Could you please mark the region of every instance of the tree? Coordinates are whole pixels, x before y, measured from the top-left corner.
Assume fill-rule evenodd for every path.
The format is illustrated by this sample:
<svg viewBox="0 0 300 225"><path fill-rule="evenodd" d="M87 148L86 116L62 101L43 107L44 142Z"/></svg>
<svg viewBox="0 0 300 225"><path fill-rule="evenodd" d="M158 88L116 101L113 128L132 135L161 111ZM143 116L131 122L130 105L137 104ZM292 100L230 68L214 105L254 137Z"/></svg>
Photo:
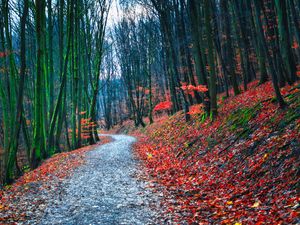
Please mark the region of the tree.
<svg viewBox="0 0 300 225"><path fill-rule="evenodd" d="M293 56L292 49L291 36L289 31L288 18L287 12L286 1L284 1L276 0L275 2L278 18L278 22L279 38L281 50L283 54L282 55L286 69L288 72L289 79L293 82L297 79L296 72L296 64Z"/></svg>
<svg viewBox="0 0 300 225"><path fill-rule="evenodd" d="M29 9L29 4L28 0L25 0L24 3L23 10L20 23L21 28L20 37L21 41L20 48L21 46L20 53L21 62L20 73L19 88L18 92L17 105L17 110L16 114L14 130L13 130L9 145L8 153L8 157L6 169L6 177L5 182L11 182L14 176L14 168L16 161L16 156L18 149L20 132L22 124L23 116L23 110L24 87L26 72L26 45L25 47L26 39L25 30L26 24L26 20L28 15Z"/></svg>
<svg viewBox="0 0 300 225"><path fill-rule="evenodd" d="M210 97L210 114L213 119L217 116L217 100L216 79L216 75L214 58L213 33L211 24L212 20L211 15L211 8L208 0L204 0L205 20L206 34L208 45L208 60L210 79L209 83Z"/></svg>

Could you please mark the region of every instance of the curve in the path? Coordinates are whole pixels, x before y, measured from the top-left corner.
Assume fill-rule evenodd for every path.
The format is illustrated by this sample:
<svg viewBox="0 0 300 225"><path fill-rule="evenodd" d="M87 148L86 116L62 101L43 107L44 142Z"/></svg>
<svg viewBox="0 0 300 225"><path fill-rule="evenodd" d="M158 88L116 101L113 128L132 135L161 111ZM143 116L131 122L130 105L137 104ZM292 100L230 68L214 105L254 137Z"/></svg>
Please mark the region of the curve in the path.
<svg viewBox="0 0 300 225"><path fill-rule="evenodd" d="M136 179L135 175L138 169L137 161L132 157L131 146L135 140L133 137L122 135L112 135L113 142L101 146L87 154L87 161L85 165L77 169L72 177L66 181L66 191L64 195L53 201L53 204L47 208L45 215L40 224L142 224L155 224L154 220L159 216L156 208L159 202L159 197L146 187L147 183Z"/></svg>

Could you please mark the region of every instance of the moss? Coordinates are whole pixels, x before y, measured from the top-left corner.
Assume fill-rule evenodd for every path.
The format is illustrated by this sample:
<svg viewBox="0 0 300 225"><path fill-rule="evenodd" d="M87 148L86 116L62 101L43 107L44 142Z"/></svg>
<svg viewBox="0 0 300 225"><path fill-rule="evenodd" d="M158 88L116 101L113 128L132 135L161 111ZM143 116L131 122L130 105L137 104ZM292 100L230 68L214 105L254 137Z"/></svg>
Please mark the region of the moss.
<svg viewBox="0 0 300 225"><path fill-rule="evenodd" d="M296 94L290 94L288 98L289 102L288 102L290 106L287 110L287 111L284 117L279 123L278 125L280 129L283 129L288 125L292 123L298 119L300 118L300 103L299 92Z"/></svg>
<svg viewBox="0 0 300 225"><path fill-rule="evenodd" d="M145 133L147 131L147 127L142 127L140 130L141 133Z"/></svg>
<svg viewBox="0 0 300 225"><path fill-rule="evenodd" d="M210 136L207 138L208 148L209 149L211 149L215 147L218 143L215 139Z"/></svg>
<svg viewBox="0 0 300 225"><path fill-rule="evenodd" d="M257 104L256 106L249 108L245 108L239 109L234 112L228 117L226 121L230 131L235 132L243 137L247 137L251 132L250 126L249 125L249 121L254 118L257 114L257 113L261 108L261 104Z"/></svg>
<svg viewBox="0 0 300 225"><path fill-rule="evenodd" d="M300 108L296 109L289 109L285 117L285 118L288 123L293 121L299 118L300 118Z"/></svg>
<svg viewBox="0 0 300 225"><path fill-rule="evenodd" d="M229 98L226 96L224 96L220 99L222 99L222 103L223 102L227 99Z"/></svg>
<svg viewBox="0 0 300 225"><path fill-rule="evenodd" d="M288 96L287 99L291 100L292 99L295 97L295 94L292 94Z"/></svg>
<svg viewBox="0 0 300 225"><path fill-rule="evenodd" d="M271 103L277 103L277 98L276 97L272 97L271 99Z"/></svg>
<svg viewBox="0 0 300 225"><path fill-rule="evenodd" d="M26 165L22 167L22 171L25 173L30 171L30 166L28 165Z"/></svg>

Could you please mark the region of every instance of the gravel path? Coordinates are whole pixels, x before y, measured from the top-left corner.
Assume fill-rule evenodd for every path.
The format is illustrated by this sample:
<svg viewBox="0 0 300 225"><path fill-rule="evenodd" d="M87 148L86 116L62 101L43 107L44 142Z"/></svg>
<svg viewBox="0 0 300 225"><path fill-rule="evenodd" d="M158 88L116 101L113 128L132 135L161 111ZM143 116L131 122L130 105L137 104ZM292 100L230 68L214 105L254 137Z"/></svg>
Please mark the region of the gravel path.
<svg viewBox="0 0 300 225"><path fill-rule="evenodd" d="M160 195L156 193L151 192L151 189L147 188L147 183L136 178L139 169L138 163L133 157L131 150L131 145L136 141L133 137L122 135L112 135L114 141L108 144L100 146L87 154L87 163L83 166L77 169L72 177L66 181L66 191L62 195L58 195L57 199L53 199L51 206L46 209L46 212L40 224L115 224L156 224L155 220L160 217L158 210Z"/></svg>

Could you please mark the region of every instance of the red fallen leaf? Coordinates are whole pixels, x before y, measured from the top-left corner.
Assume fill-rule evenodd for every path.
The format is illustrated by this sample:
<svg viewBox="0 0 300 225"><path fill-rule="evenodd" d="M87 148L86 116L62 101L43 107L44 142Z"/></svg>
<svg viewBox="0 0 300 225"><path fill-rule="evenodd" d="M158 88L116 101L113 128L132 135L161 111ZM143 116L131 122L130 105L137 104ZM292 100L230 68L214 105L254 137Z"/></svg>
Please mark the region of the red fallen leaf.
<svg viewBox="0 0 300 225"><path fill-rule="evenodd" d="M295 211L294 211L290 213L290 218L292 219L299 218L299 213Z"/></svg>

